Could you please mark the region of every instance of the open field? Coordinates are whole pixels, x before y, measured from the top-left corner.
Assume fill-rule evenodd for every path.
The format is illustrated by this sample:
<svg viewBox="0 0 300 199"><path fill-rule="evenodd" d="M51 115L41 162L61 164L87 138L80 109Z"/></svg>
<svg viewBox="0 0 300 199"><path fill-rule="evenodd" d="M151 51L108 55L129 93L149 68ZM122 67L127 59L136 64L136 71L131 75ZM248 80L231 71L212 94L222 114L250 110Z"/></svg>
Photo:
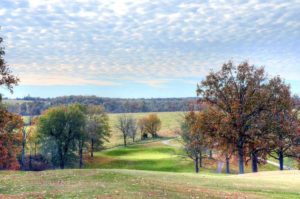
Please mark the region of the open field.
<svg viewBox="0 0 300 199"><path fill-rule="evenodd" d="M0 198L279 198L284 198L295 199L300 197L300 171L287 171L263 172L255 174L237 175L207 174L198 174L176 173L145 171L110 169L86 169L82 170L57 170L38 172L24 172L0 171Z"/></svg>
<svg viewBox="0 0 300 199"><path fill-rule="evenodd" d="M162 126L159 135L165 137L173 137L177 136L175 132L180 128L180 121L182 120L183 112L158 112L154 114L157 114L160 119L162 123ZM118 119L122 114L108 114L109 116L111 131L111 135L112 135L109 143L105 143L106 148L107 147L111 147L123 144L123 140L122 135L115 126L116 126ZM139 119L152 113L129 113L128 114L137 119ZM138 140L140 139L140 135L138 132L137 139ZM128 143L132 143L130 139L128 139Z"/></svg>
<svg viewBox="0 0 300 199"><path fill-rule="evenodd" d="M12 104L12 105L25 103L30 102L32 101L28 100L23 100L9 99L4 99L2 102L5 104Z"/></svg>

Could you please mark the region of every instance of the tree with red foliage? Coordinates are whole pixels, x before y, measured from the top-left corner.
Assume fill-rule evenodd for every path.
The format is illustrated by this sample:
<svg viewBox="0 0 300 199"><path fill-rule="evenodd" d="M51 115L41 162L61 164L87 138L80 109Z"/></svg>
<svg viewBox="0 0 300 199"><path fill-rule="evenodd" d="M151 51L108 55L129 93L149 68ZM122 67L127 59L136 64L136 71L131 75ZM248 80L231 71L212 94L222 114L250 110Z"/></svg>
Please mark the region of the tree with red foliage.
<svg viewBox="0 0 300 199"><path fill-rule="evenodd" d="M22 129L23 122L21 117L14 114L8 112L5 107L1 104L2 98L0 93L0 169L19 169L19 164L17 160L17 155L20 151L20 144L21 134L20 130ZM5 87L11 92L13 92L13 86L19 82L19 79L13 75L12 75L11 71L8 66L4 60L3 56L5 55L4 47L1 46L3 40L0 36L0 87Z"/></svg>
<svg viewBox="0 0 300 199"><path fill-rule="evenodd" d="M232 141L232 134L230 133L231 129L228 120L227 116L223 113L212 107L208 107L202 114L203 116L202 123L202 131L207 133L206 134L206 145L208 148L218 152L218 156L217 157L223 161L225 158L226 168L226 173L230 173L230 160L235 151L234 143Z"/></svg>
<svg viewBox="0 0 300 199"><path fill-rule="evenodd" d="M19 154L21 150L21 145L22 135L21 130L22 132L23 123L22 119L20 116L10 113L6 110L2 110L1 113L1 120L0 147L0 169L10 169L15 170L20 168L19 162L18 162L17 158L17 154Z"/></svg>

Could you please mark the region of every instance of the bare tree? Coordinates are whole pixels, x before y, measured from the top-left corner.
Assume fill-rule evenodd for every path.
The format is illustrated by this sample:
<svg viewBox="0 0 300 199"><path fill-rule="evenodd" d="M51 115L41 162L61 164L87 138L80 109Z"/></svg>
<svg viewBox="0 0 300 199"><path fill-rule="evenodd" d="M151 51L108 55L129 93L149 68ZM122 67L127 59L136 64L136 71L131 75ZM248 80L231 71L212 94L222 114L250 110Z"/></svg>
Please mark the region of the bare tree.
<svg viewBox="0 0 300 199"><path fill-rule="evenodd" d="M124 146L126 147L127 145L127 137L132 137L134 141L134 139L136 134L137 129L136 124L136 120L132 118L132 117L125 114L122 114L118 119L118 123L117 121L116 128L122 133L124 142Z"/></svg>

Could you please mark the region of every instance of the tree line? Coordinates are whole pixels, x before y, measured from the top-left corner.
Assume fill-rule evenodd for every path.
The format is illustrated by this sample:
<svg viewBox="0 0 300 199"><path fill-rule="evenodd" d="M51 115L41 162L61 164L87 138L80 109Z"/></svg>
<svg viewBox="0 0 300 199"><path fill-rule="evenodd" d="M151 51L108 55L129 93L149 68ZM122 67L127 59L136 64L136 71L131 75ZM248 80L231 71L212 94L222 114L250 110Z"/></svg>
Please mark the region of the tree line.
<svg viewBox="0 0 300 199"><path fill-rule="evenodd" d="M199 102L207 104L205 110L200 112L192 110L185 115L181 133L185 144L185 148L190 157L195 161L195 171L199 172L199 161L201 161L206 150L214 150L217 155L225 159L226 165L226 172L230 173L230 161L231 157L237 157L238 161L239 171L242 175L245 171L244 167L246 162L251 161L252 171L257 173L258 169L258 164L265 163L268 157L272 157L278 160L280 170L284 170L284 157L291 157L300 162L300 131L299 108L291 94L290 87L278 76L272 78L268 78L263 68L258 68L245 62L235 66L231 61L223 65L221 70L217 72L211 72L197 87L197 93L199 98Z"/></svg>
<svg viewBox="0 0 300 199"><path fill-rule="evenodd" d="M36 115L40 115L44 111L51 107L62 105L67 105L77 103L85 105L99 105L103 106L108 113L124 113L147 112L168 112L183 111L187 111L191 103L195 102L196 98L163 98L141 99L132 99L112 98L108 98L93 96L67 96L52 98L39 98L27 96L29 97L19 98L13 103L9 103L9 99L7 105L9 111L25 116Z"/></svg>

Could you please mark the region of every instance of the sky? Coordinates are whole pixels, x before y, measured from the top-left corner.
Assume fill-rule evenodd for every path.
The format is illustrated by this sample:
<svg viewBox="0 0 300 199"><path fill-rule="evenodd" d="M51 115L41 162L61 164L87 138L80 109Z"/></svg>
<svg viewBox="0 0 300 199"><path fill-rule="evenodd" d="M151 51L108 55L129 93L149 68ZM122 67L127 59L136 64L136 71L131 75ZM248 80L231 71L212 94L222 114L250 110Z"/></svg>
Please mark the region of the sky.
<svg viewBox="0 0 300 199"><path fill-rule="evenodd" d="M202 80L211 70L215 71L219 70L223 63L231 60L237 64L246 60L257 66L264 66L269 76L279 75L289 83L294 94L300 94L300 0L198 0L14 0L0 0L0 36L3 37L6 54L4 58L13 71L21 80L20 84L14 90L14 95L1 88L0 92L6 97L12 98L28 96L51 97L66 95L95 95L105 97L137 98L166 97L195 97L196 84Z"/></svg>

